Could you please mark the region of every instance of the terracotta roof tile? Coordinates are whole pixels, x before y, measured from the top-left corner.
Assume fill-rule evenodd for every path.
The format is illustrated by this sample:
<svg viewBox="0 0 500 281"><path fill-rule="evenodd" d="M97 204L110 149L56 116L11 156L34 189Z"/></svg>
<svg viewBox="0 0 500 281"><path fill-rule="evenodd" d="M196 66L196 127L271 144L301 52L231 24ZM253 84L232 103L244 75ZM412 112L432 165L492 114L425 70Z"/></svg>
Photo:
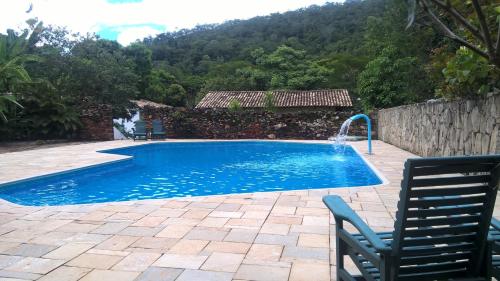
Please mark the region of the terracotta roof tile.
<svg viewBox="0 0 500 281"><path fill-rule="evenodd" d="M347 90L343 89L330 89L328 90L289 91L272 91L274 96L274 102L276 107L352 107L352 102ZM245 108L259 108L264 107L264 103L265 91L213 91L206 94L204 98L197 104L196 108L227 108L232 100L238 100L241 106Z"/></svg>
<svg viewBox="0 0 500 281"><path fill-rule="evenodd" d="M142 108L146 107L159 108L171 108L171 106L154 102L152 101L142 99L140 100L131 100L129 101L137 106L137 107Z"/></svg>

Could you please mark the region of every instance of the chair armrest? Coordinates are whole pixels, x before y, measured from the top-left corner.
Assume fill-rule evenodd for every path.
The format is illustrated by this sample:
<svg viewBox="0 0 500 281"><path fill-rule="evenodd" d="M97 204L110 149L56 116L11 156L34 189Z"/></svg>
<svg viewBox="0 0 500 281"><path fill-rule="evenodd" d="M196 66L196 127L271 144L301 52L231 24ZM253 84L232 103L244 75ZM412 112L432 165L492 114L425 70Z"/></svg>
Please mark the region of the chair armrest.
<svg viewBox="0 0 500 281"><path fill-rule="evenodd" d="M332 195L328 196L324 196L323 199L324 204L327 206L334 216L336 220L341 220L346 221L353 225L367 240L377 251L382 252L386 252L392 250L383 240L379 238L373 230L348 206L341 197Z"/></svg>
<svg viewBox="0 0 500 281"><path fill-rule="evenodd" d="M496 219L497 218L492 217L491 222L491 226L497 230L499 230L500 232L500 220Z"/></svg>

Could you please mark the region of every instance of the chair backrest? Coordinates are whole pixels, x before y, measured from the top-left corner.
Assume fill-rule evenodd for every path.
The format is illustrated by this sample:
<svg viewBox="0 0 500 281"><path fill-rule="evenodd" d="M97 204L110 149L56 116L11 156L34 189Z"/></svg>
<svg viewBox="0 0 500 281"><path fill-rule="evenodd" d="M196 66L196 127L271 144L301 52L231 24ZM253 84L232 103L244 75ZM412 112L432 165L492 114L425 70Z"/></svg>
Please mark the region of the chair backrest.
<svg viewBox="0 0 500 281"><path fill-rule="evenodd" d="M146 122L144 121L136 121L134 122L135 126L135 133L139 133L143 134L146 133Z"/></svg>
<svg viewBox="0 0 500 281"><path fill-rule="evenodd" d="M162 123L160 120L153 120L152 123L153 132L162 132L164 131Z"/></svg>
<svg viewBox="0 0 500 281"><path fill-rule="evenodd" d="M485 263L484 259L487 236L500 180L500 155L481 156L409 159L405 164L402 186L393 236L392 253L394 266L390 269L392 280L431 280L461 277L476 277L485 275Z"/></svg>

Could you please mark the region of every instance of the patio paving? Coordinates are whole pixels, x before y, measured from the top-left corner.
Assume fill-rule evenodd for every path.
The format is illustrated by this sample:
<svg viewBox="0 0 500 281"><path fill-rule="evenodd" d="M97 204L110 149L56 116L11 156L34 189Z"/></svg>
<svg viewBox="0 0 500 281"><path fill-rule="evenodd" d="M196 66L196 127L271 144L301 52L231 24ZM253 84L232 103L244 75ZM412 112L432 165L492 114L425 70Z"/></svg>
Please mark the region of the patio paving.
<svg viewBox="0 0 500 281"><path fill-rule="evenodd" d="M373 145L374 155L363 155L386 178L387 183L373 187L323 189L167 199L46 207L26 207L0 200L0 280L175 280L179 281L240 280L270 281L335 280L335 242L334 221L321 200L323 195L334 194L342 196L370 226L377 230L392 230L404 160L415 155L376 140ZM59 147L2 154L0 158L0 183L93 164L122 159L124 156L96 153L97 150L140 144L144 142L112 141ZM356 142L351 144L364 154L366 150L366 142ZM495 216L500 215L500 209L496 207Z"/></svg>

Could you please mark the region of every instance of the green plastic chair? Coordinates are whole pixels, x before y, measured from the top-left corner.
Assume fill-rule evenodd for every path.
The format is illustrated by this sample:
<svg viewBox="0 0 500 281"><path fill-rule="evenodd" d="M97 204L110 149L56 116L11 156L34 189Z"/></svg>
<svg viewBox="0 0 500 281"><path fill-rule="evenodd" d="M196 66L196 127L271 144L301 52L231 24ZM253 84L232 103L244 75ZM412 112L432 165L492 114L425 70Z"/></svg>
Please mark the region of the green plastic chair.
<svg viewBox="0 0 500 281"><path fill-rule="evenodd" d="M375 233L339 196L324 196L323 201L333 214L336 224L336 232L337 280L349 281L362 280L395 280L407 281L430 280L490 280L487 274L488 261L487 242L488 233L500 180L500 155L485 156L408 159L405 164L401 191L393 232ZM349 256L362 274L356 276L344 268L344 256ZM351 233L344 228L344 222L353 225L360 233Z"/></svg>
<svg viewBox="0 0 500 281"><path fill-rule="evenodd" d="M153 120L152 123L152 138L166 138L166 133L160 120Z"/></svg>
<svg viewBox="0 0 500 281"><path fill-rule="evenodd" d="M488 273L490 277L494 277L496 280L500 280L500 221L492 217L490 232L488 238L490 242L489 245L489 252L490 252L488 264L490 265L489 271Z"/></svg>
<svg viewBox="0 0 500 281"><path fill-rule="evenodd" d="M135 121L134 124L135 124L135 128L133 130L133 140L139 139L144 138L142 139L147 140L147 136L146 123L145 121Z"/></svg>

